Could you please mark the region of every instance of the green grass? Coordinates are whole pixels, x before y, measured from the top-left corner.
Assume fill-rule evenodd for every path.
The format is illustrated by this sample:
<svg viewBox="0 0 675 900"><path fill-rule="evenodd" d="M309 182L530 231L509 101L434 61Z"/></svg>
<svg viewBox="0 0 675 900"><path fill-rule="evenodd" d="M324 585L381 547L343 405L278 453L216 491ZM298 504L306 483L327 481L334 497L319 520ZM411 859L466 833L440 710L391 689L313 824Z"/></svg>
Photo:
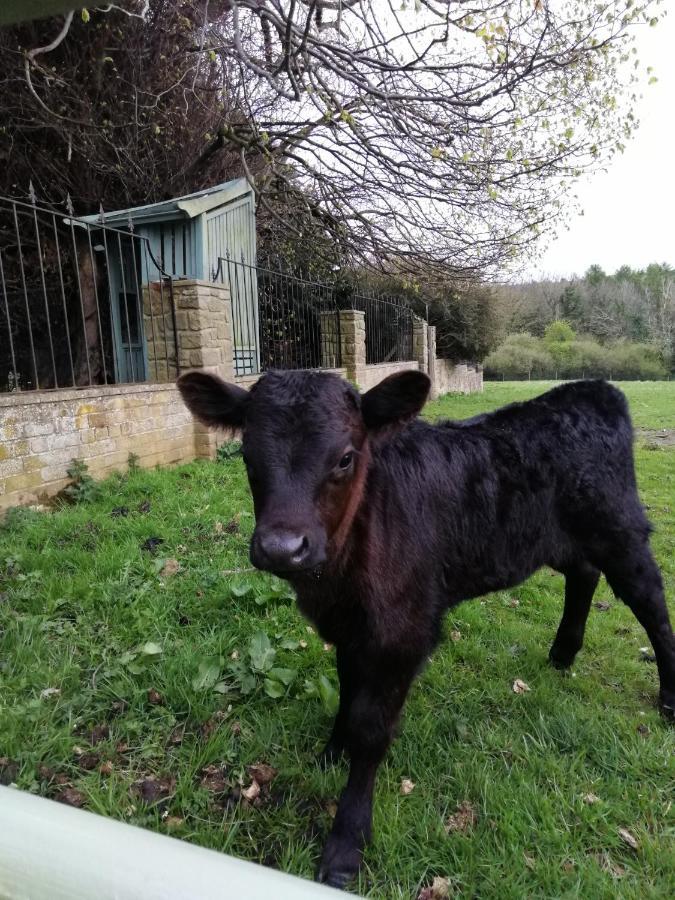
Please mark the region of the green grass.
<svg viewBox="0 0 675 900"><path fill-rule="evenodd" d="M323 773L313 760L329 730L330 684L336 685L333 655L302 620L280 583L258 574L220 575L247 566L247 545L253 521L241 460L119 475L104 482L97 500L48 512L15 510L0 531L0 781L52 797L71 786L86 808L311 878L330 822L329 808L345 781L344 766ZM463 605L448 617L445 632L460 631L459 640L444 642L413 689L398 738L380 772L375 803L375 837L357 890L374 898L411 898L436 875L446 876L457 896L486 898L559 897L671 897L675 880L675 734L655 712L656 666L640 659L645 633L603 583L594 600L609 602L609 610L592 610L585 647L569 675L549 669L545 659L561 613L562 578L544 570L521 587ZM656 529L653 541L671 604L675 593L675 450L637 448L640 487ZM652 429L675 424L675 384L626 384L637 426ZM543 384L488 384L483 395L445 398L429 407L430 414L460 417L539 393ZM249 643L263 631L276 651L274 666L297 672L291 687L269 685L250 667ZM262 760L279 770L262 802L250 805L238 798L238 785L251 783L245 767ZM464 799L475 806L479 818L473 830L446 834L444 823ZM180 562L178 574L160 574L166 558ZM518 696L511 689L515 677L526 681L531 691ZM634 851L618 835L627 828L640 843ZM140 549L150 536L164 539L154 553ZM409 796L399 793L403 777L416 783ZM252 693L242 695L242 675L255 684ZM115 507L128 507L128 516L110 516ZM239 674L227 670L236 651ZM600 799L589 806L582 798L590 792Z"/></svg>

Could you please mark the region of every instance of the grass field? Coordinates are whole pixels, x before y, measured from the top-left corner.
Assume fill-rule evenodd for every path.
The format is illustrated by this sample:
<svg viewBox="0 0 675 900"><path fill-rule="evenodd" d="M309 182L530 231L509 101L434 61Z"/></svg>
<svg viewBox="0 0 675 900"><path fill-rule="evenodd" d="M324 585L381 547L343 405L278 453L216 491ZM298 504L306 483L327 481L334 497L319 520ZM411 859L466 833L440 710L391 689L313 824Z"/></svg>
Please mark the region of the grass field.
<svg viewBox="0 0 675 900"><path fill-rule="evenodd" d="M247 547L253 521L241 460L236 458L216 463L199 462L167 471L136 471L108 479L94 500L50 511L15 510L0 530L0 781L311 878L345 777L344 766L324 773L313 760L327 734L336 697L333 653L302 620L282 583L256 573L222 574L248 566ZM602 582L589 621L586 644L570 675L550 669L545 660L561 613L562 578L544 570L521 587L463 605L448 616L445 641L412 691L398 738L380 772L375 803L375 835L357 891L374 898L412 898L436 876L447 877L453 896L508 899L528 897L671 898L675 884L675 735L654 709L658 681L654 664L642 658L647 636ZM664 573L671 611L675 611L675 451L648 443L636 449L640 490L656 528L652 543ZM675 428L675 383L625 384L637 427L650 430ZM429 407L429 414L462 417L540 392L543 383L488 384L483 395L447 397ZM249 765L266 762L279 772L253 803L240 796L252 783ZM465 800L474 814L449 818ZM529 692L513 693L514 679L526 681ZM404 778L416 785L406 796L400 790ZM620 835L623 828L635 838L636 850Z"/></svg>

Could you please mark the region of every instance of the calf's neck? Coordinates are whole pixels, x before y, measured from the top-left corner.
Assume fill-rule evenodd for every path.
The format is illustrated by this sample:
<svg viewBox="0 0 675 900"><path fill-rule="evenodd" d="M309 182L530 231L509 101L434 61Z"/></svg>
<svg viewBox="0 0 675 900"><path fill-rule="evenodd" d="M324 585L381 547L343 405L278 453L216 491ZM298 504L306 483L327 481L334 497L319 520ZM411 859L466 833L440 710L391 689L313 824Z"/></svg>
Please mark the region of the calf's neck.
<svg viewBox="0 0 675 900"><path fill-rule="evenodd" d="M346 751L350 762L348 779L318 870L319 880L341 887L357 873L364 845L371 837L372 800L376 771L387 750L411 683L439 639L444 611L464 600L520 583L544 565L565 574L564 612L548 656L555 667L569 667L580 649L593 595L601 573L642 624L653 646L660 680L660 704L667 715L675 711L675 644L659 571L649 547L650 527L637 493L632 452L632 428L624 395L605 381L567 383L537 398L464 421L432 424L417 418L428 396L429 380L414 370L391 376L363 395L334 374L305 371L272 372L263 375L249 392L203 372L187 373L177 383L192 414L211 427L242 429L244 456L257 519L250 550L253 565L286 578L296 590L299 606L325 640L335 644L340 687L340 707L321 760L329 764Z"/></svg>

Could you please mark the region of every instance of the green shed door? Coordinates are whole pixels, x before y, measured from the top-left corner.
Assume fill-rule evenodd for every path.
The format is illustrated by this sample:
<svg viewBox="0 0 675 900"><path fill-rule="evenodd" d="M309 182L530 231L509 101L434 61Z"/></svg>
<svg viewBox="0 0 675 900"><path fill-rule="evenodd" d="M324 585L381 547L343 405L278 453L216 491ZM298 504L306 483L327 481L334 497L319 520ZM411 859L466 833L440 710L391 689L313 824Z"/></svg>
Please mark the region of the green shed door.
<svg viewBox="0 0 675 900"><path fill-rule="evenodd" d="M111 300L112 314L115 333L115 348L116 382L121 383L143 382L147 378L141 306L141 261L138 257L138 241L132 247L132 239L121 239L119 243L121 254L114 254L116 264L112 264L111 279Z"/></svg>
<svg viewBox="0 0 675 900"><path fill-rule="evenodd" d="M231 292L234 343L233 352L236 375L257 374L260 370L258 301L256 261L255 213L252 196L248 194L243 198L215 210L206 216L207 249L211 278L229 286Z"/></svg>

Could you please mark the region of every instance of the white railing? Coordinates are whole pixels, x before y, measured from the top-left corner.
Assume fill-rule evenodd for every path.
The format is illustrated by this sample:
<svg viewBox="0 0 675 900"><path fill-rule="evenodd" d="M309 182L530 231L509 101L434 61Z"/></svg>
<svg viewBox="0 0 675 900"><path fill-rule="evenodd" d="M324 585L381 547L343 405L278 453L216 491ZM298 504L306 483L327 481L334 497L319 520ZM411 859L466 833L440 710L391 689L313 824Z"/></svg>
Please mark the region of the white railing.
<svg viewBox="0 0 675 900"><path fill-rule="evenodd" d="M229 897L250 900L328 900L341 894L324 886L104 817L73 808L11 788L0 787L0 900L168 900L224 900Z"/></svg>

